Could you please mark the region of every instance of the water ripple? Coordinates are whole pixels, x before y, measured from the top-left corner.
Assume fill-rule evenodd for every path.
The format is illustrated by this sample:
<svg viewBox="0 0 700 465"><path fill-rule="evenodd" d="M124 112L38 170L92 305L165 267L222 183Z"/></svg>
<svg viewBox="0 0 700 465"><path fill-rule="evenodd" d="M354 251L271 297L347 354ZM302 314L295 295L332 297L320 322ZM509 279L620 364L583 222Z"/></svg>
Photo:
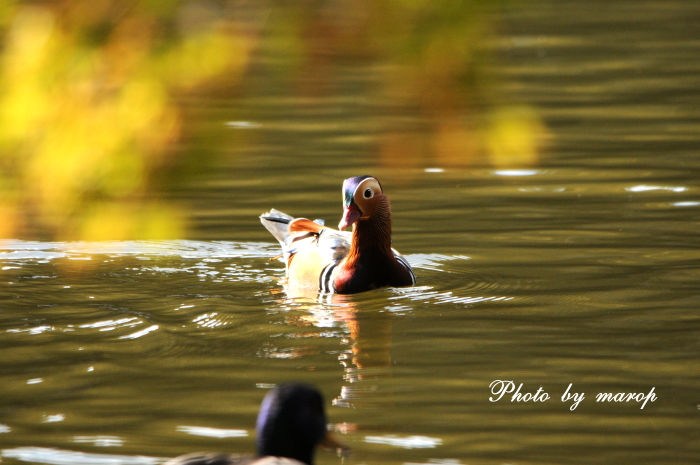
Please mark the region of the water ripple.
<svg viewBox="0 0 700 465"><path fill-rule="evenodd" d="M471 258L467 256L457 255L429 254L412 254L405 257L413 268L433 271L446 272L450 273L451 271L444 268L443 262L455 260L470 260Z"/></svg>
<svg viewBox="0 0 700 465"><path fill-rule="evenodd" d="M116 436L102 435L98 435L94 436L73 436L73 443L85 443L90 444L96 447L118 447L124 445L124 440L121 438Z"/></svg>
<svg viewBox="0 0 700 465"><path fill-rule="evenodd" d="M193 426L177 426L176 431L192 435L209 437L220 438L241 437L245 437L249 436L248 431L236 429L222 429L209 427Z"/></svg>
<svg viewBox="0 0 700 465"><path fill-rule="evenodd" d="M157 325L151 325L149 327L131 334L122 336L118 339L136 339L141 337L158 329L160 327Z"/></svg>
<svg viewBox="0 0 700 465"><path fill-rule="evenodd" d="M20 447L12 449L3 449L0 453L1 457L16 459L24 462L48 464L53 465L155 465L168 459L165 458L140 456L133 456L106 454L97 454L38 447Z"/></svg>
<svg viewBox="0 0 700 465"><path fill-rule="evenodd" d="M87 259L93 255L124 256L140 256L146 258L150 256L178 256L182 258L197 258L210 260L214 259L245 257L273 257L279 253L277 245L268 243L215 241L191 241L187 240L165 241L116 241L94 242L44 242L13 240L1 240L0 245L0 260L49 260L57 258Z"/></svg>
<svg viewBox="0 0 700 465"><path fill-rule="evenodd" d="M392 291L400 295L389 297L389 300L395 300L406 299L412 301L425 301L436 304L448 303L465 304L471 304L481 302L511 301L514 297L502 296L460 296L456 295L451 291L440 292L431 290L432 288L428 286L418 286L418 287L395 289Z"/></svg>
<svg viewBox="0 0 700 465"><path fill-rule="evenodd" d="M405 437L399 437L395 435L388 435L384 436L365 436L365 442L375 444L384 444L408 449L421 448L434 448L443 443L442 439L423 436L417 436L417 435Z"/></svg>

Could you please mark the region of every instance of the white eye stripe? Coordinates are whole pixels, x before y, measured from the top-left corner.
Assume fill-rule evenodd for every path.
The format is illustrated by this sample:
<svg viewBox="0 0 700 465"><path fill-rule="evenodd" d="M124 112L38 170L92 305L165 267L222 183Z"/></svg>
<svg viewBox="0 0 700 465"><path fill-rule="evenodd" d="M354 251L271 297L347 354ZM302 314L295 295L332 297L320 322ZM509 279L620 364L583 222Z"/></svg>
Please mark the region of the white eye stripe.
<svg viewBox="0 0 700 465"><path fill-rule="evenodd" d="M370 199L382 192L381 186L379 184L375 179L370 177L362 181L356 188L353 195L353 199L361 200L362 199Z"/></svg>

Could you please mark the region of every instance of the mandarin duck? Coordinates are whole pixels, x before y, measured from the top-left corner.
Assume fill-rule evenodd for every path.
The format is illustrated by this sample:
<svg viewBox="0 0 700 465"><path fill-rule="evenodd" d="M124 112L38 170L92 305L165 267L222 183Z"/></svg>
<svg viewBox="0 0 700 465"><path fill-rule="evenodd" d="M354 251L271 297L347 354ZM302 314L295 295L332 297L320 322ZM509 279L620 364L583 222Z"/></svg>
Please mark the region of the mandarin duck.
<svg viewBox="0 0 700 465"><path fill-rule="evenodd" d="M281 244L289 284L300 288L313 289L326 293L351 294L388 286L397 287L414 285L416 281L415 274L405 258L392 248L391 235L392 222L390 202L377 179L370 176L357 176L344 180L343 187L344 212L339 225L340 231L326 228L320 220L312 221L305 218L295 218L274 209L260 217L262 223ZM344 231L353 224L352 234Z"/></svg>
<svg viewBox="0 0 700 465"><path fill-rule="evenodd" d="M326 417L321 393L314 386L301 383L291 383L277 386L266 395L261 404L256 424L257 458L245 458L237 454L202 452L183 455L169 460L162 465L309 465L313 465L313 458L316 447L320 445L331 448L347 451L347 448L338 443L326 427Z"/></svg>

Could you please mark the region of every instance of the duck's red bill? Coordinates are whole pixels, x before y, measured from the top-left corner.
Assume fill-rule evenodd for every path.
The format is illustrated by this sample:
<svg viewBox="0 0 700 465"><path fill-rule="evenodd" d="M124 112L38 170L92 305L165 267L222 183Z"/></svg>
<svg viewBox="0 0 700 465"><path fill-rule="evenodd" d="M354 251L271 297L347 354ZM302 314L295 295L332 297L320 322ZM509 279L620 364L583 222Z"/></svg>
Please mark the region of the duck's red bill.
<svg viewBox="0 0 700 465"><path fill-rule="evenodd" d="M339 228L342 232L359 220L361 216L361 213L358 207L354 203L349 206L344 208L343 216L339 224Z"/></svg>

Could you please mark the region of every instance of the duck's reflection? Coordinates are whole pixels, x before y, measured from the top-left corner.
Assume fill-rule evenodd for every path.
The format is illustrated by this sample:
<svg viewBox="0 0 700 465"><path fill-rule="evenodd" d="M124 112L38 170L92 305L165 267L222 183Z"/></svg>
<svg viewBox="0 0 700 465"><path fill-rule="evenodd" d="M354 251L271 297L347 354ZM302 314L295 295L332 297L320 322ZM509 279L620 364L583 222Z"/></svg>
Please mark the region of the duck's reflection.
<svg viewBox="0 0 700 465"><path fill-rule="evenodd" d="M318 327L343 326L347 329L348 337L342 338L341 343L346 346L346 350L341 350L338 359L344 370L344 383L339 394L333 401L333 405L351 408L376 406L380 403L385 406L391 394L383 386L382 379L391 377L392 357L391 359L393 314L384 310L369 309L364 306L360 311L357 296L329 294L319 294L315 291L285 287L284 291L289 302L295 304L295 310L303 310L308 312L304 320ZM293 325L300 322L287 321Z"/></svg>
<svg viewBox="0 0 700 465"><path fill-rule="evenodd" d="M344 369L344 379L347 383L342 387L340 395L332 401L334 405L345 407L357 407L359 402L366 407L375 403L381 396L382 404L386 404L386 397L389 393L380 388L381 384L379 380L391 376L392 315L384 312L370 311L358 311L356 306L345 307L334 312L336 319L345 323L350 333L347 342L350 346L349 351L339 356L340 362Z"/></svg>

